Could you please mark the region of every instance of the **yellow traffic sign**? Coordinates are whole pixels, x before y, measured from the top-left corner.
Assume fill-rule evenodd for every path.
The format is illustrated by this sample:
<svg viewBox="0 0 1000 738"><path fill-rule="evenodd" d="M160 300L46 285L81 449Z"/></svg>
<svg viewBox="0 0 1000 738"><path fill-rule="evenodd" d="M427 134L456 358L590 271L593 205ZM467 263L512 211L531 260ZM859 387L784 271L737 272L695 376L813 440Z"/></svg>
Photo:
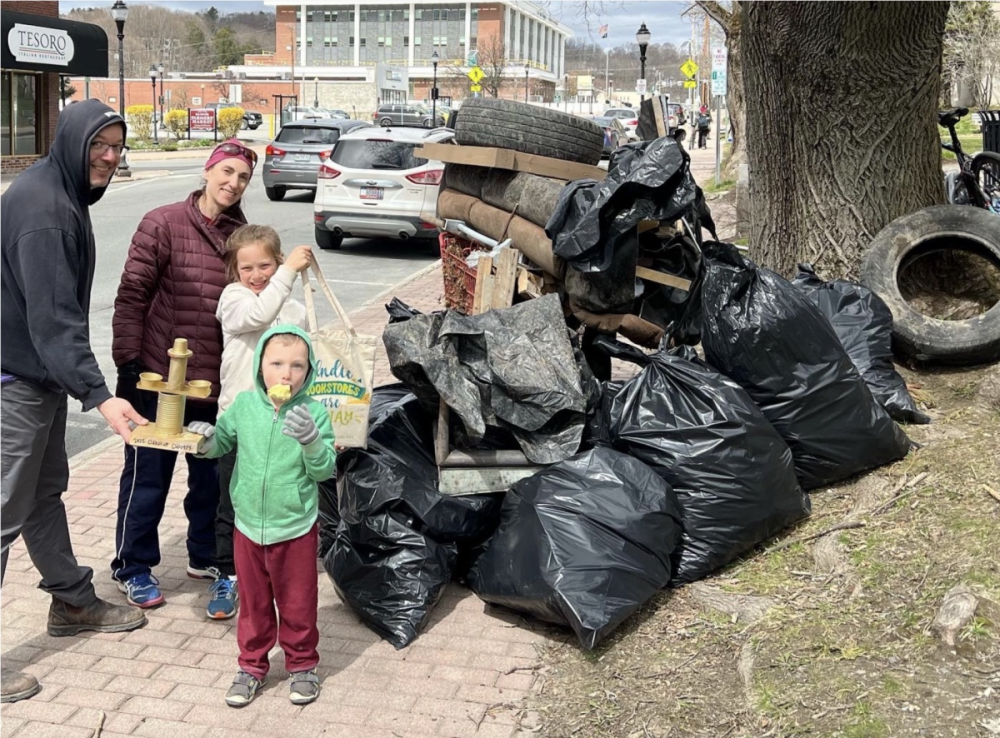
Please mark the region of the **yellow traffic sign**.
<svg viewBox="0 0 1000 738"><path fill-rule="evenodd" d="M689 59L682 65L681 65L680 69L684 75L690 78L694 77L697 72L699 68L697 64L693 60Z"/></svg>
<svg viewBox="0 0 1000 738"><path fill-rule="evenodd" d="M697 83L694 79L684 80L684 87L687 88L695 88L697 87Z"/></svg>
<svg viewBox="0 0 1000 738"><path fill-rule="evenodd" d="M473 92L481 92L482 90L482 86L478 84L474 84L470 85L470 91Z"/></svg>
<svg viewBox="0 0 1000 738"><path fill-rule="evenodd" d="M467 75L473 84L479 84L485 76L485 74L481 68L477 66L473 66L470 70Z"/></svg>

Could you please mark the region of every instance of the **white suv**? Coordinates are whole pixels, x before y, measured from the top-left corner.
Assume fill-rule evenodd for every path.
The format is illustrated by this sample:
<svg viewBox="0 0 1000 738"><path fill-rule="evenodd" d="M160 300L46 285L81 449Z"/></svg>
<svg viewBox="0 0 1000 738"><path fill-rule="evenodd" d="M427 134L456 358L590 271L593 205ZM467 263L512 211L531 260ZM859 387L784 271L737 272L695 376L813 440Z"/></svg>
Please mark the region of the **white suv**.
<svg viewBox="0 0 1000 738"><path fill-rule="evenodd" d="M450 140L454 134L448 129L427 130L411 128L367 128L350 131L339 138L330 157L319 167L314 208L315 241L321 249L339 249L345 237L378 237L407 240L435 238L438 233L436 226L420 217L423 212L434 214L443 170L443 163L414 156L414 149L425 143L437 143Z"/></svg>

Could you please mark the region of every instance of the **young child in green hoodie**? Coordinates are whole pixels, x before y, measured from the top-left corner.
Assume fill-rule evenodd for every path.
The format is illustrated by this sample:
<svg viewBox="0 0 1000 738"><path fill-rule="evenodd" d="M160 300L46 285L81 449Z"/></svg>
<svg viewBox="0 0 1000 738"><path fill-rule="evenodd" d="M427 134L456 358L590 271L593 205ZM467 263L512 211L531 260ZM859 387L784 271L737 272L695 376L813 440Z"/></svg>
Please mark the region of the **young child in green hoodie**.
<svg viewBox="0 0 1000 738"><path fill-rule="evenodd" d="M326 407L306 395L315 373L315 360L307 334L296 326L280 325L264 333L254 354L255 389L239 393L214 427L207 423L191 423L188 430L205 436L198 456L217 459L235 446L238 453L230 490L235 514L234 557L241 593L237 632L240 669L225 699L234 708L248 705L265 682L269 668L268 653L277 640L285 653L286 667L291 676L289 699L296 704L307 704L318 698L318 588L316 566L318 547L318 482L330 478L335 467L334 434Z"/></svg>

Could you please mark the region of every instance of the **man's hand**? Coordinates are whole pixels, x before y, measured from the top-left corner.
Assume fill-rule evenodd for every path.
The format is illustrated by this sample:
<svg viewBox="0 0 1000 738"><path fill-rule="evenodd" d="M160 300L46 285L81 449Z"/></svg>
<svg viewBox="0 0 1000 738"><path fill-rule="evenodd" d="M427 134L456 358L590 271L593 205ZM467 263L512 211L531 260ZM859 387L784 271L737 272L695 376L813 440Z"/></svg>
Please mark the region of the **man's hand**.
<svg viewBox="0 0 1000 738"><path fill-rule="evenodd" d="M209 453L215 445L215 427L209 423L201 421L196 421L189 424L186 429L190 432L195 433L203 436L203 440L200 442L198 453L203 454Z"/></svg>
<svg viewBox="0 0 1000 738"><path fill-rule="evenodd" d="M139 425L147 425L148 421L136 411L128 401L120 398L112 398L100 404L97 408L114 432L122 437L126 444L130 441L132 427Z"/></svg>
<svg viewBox="0 0 1000 738"><path fill-rule="evenodd" d="M293 438L304 446L310 444L319 437L319 432L314 420L307 409L301 405L296 405L287 412L283 426L282 433Z"/></svg>

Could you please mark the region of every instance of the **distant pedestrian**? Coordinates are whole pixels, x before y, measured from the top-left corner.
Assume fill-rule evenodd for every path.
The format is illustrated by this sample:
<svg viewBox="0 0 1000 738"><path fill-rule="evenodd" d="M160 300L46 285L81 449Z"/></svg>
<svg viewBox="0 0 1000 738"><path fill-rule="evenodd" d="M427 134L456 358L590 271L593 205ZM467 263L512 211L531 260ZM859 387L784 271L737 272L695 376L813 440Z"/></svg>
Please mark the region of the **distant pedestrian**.
<svg viewBox="0 0 1000 738"><path fill-rule="evenodd" d="M67 395L80 401L85 411L97 408L112 429L128 441L131 423L144 425L147 421L125 400L111 396L90 345L89 312L97 249L88 208L102 198L118 166L125 145L126 127L123 119L96 98L68 105L60 114L49 154L22 173L2 196L2 276L0 290L2 376L0 380L2 403L2 569L0 581L5 574L10 547L21 534L32 562L41 574L40 588L52 596L46 629L50 636L70 636L82 631L123 632L145 625L146 616L128 607L112 605L96 597L91 568L79 565L73 551L62 494L67 490L69 471L66 447ZM0 701L7 703L31 697L41 689L36 677L9 669L4 663Z"/></svg>
<svg viewBox="0 0 1000 738"><path fill-rule="evenodd" d="M258 156L234 138L216 146L204 167L204 186L180 202L153 209L143 217L132 240L115 302L112 354L119 376L116 394L129 399L151 417L156 413L157 394L136 389L140 372L168 373L168 351L177 337L186 338L193 355L188 363L188 379L210 380L213 392L207 400L186 399L184 423L216 419L222 355L222 333L216 315L219 299L228 281L223 256L227 238L247 221L240 205ZM159 449L127 447L120 480L114 557L111 563L112 575L132 606L149 609L165 601L151 569L160 563L158 527L163 514L178 453ZM187 533L188 577L216 580L216 519L219 494L217 462L187 455L188 491L183 503L189 525Z"/></svg>
<svg viewBox="0 0 1000 738"><path fill-rule="evenodd" d="M223 351L220 378L221 387L218 408L220 414L225 412L239 393L254 390L254 356L259 340L266 330L279 324L292 324L307 328L305 307L290 296L298 274L308 268L313 258L310 246L296 246L286 260L282 254L280 238L273 228L261 225L245 225L235 231L226 242L225 261L230 284L223 290L216 313L223 332ZM216 522L216 563L220 578L210 586L206 613L212 619L226 619L235 615L238 604L238 585L233 554L234 514L230 488L238 452L234 448L219 458L219 501Z"/></svg>
<svg viewBox="0 0 1000 738"><path fill-rule="evenodd" d="M698 148L701 149L707 148L707 139L711 129L712 119L707 106L703 105L700 109L696 119L696 123L698 132Z"/></svg>
<svg viewBox="0 0 1000 738"><path fill-rule="evenodd" d="M239 670L225 699L228 705L239 708L251 703L270 671L269 653L276 640L284 652L286 670L291 674L289 698L293 704L307 704L318 698L318 587L316 569L318 550L318 483L331 477L335 467L334 432L325 406L307 396L317 367L308 335L296 326L282 325L266 331L257 345L251 373L256 389L239 393L213 429L209 423L192 423L188 429L205 436L199 455L216 459L237 448L232 499L235 516L234 552L241 597L236 633L239 650Z"/></svg>

